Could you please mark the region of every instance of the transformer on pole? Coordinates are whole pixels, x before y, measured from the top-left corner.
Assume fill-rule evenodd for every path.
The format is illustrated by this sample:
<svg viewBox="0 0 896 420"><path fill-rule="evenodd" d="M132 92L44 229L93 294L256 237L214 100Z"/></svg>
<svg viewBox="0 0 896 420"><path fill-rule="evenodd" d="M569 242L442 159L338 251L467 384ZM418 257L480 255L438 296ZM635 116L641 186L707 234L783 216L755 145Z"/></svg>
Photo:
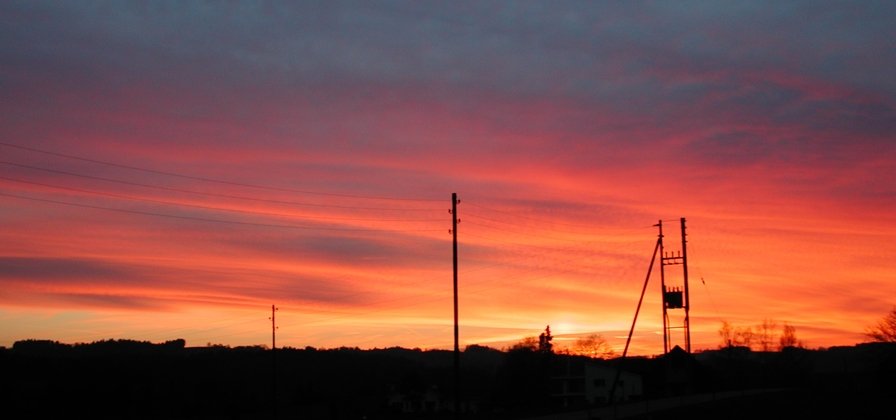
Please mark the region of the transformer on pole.
<svg viewBox="0 0 896 420"><path fill-rule="evenodd" d="M672 329L683 329L684 349L690 354L691 346L689 322L689 309L690 311L688 276L686 242L686 220L683 216L680 220L681 232L681 250L666 252L663 241L664 237L662 219L656 225L659 230L658 240L661 259L660 270L663 312L664 355L672 349ZM667 285L666 266L681 266L680 283L673 281L668 282L677 284ZM673 324L669 317L669 310L683 310L683 321L679 324Z"/></svg>

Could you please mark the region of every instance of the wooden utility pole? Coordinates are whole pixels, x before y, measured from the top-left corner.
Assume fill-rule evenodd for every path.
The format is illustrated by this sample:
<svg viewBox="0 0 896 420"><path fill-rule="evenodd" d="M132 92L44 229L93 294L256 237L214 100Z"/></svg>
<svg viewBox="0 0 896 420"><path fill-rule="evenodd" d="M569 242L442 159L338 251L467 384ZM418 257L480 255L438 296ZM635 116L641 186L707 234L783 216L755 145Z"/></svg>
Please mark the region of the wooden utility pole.
<svg viewBox="0 0 896 420"><path fill-rule="evenodd" d="M659 220L655 226L658 227L658 248L660 257L660 279L662 303L662 310L663 330L664 334L663 339L663 343L664 349L663 354L667 354L669 352L670 340L668 336L669 326L669 319L667 310L666 293L665 276L664 267L665 253L663 241L663 221Z"/></svg>
<svg viewBox="0 0 896 420"><path fill-rule="evenodd" d="M454 373L455 391L454 406L455 418L459 418L460 412L460 363L459 334L458 311L458 257L457 234L457 227L459 220L457 216L457 205L459 201L456 193L452 193L452 206L451 210L452 220L453 258L453 290L454 336Z"/></svg>
<svg viewBox="0 0 896 420"><path fill-rule="evenodd" d="M276 308L274 304L271 307L272 314L270 318L272 322L272 350L276 350L276 329L275 314L278 309L280 308Z"/></svg>
<svg viewBox="0 0 896 420"><path fill-rule="evenodd" d="M681 253L682 257L684 292L684 304L685 318L684 325L686 345L686 351L691 354L691 342L689 318L690 303L689 296L689 288L688 273L686 239L686 226L685 228L686 219L682 216L680 220L681 226L681 232L682 248Z"/></svg>
<svg viewBox="0 0 896 420"><path fill-rule="evenodd" d="M275 313L280 309L273 305L272 304L271 309L272 314L270 318L272 325L272 383L272 412L273 418L277 418L277 394L276 371L276 326Z"/></svg>

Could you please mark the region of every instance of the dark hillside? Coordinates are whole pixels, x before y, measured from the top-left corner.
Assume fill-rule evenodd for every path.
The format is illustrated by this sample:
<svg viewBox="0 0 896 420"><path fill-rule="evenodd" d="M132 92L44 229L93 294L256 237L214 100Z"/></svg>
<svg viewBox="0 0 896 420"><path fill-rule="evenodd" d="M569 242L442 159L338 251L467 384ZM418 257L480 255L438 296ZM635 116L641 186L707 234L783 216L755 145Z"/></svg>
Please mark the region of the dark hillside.
<svg viewBox="0 0 896 420"><path fill-rule="evenodd" d="M226 419L277 418L329 419L452 418L454 392L453 355L448 351L426 351L398 348L367 350L348 348L321 350L311 348L278 350L274 359L271 351L262 347L186 347L182 339L159 344L126 340L112 340L73 345L28 339L0 352L0 367L5 374L0 389L7 412L38 418ZM741 398L713 400L694 405L651 412L650 418L754 418L761 415L797 417L835 413L839 415L860 414L867 419L896 399L896 344L867 344L823 350L787 349L783 352L763 353L736 348L697 353L674 352L662 357L604 361L521 349L505 352L474 345L461 354L463 418L521 418L552 413L566 413L606 407L617 367L629 385L620 387L615 395L620 404L642 405L659 410L661 401L743 393Z"/></svg>

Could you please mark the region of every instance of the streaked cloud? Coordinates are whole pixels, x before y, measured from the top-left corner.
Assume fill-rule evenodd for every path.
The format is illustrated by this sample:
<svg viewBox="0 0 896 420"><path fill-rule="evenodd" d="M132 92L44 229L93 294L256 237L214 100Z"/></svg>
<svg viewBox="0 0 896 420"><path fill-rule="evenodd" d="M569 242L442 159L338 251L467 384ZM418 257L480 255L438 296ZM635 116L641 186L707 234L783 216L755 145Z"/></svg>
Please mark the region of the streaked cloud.
<svg viewBox="0 0 896 420"><path fill-rule="evenodd" d="M462 316L466 342L507 342L511 336L563 323L566 334L626 332L655 239L657 219L666 219L668 247L677 249L677 219L688 217L692 275L696 344L713 348L720 319L753 324L770 317L792 324L809 345L852 344L861 330L892 306L894 275L885 250L893 249L896 106L894 4L817 2L705 2L645 3L515 2L262 4L8 2L0 5L0 93L0 187L0 320L20 320L44 304L73 317L43 317L28 328L70 341L106 335L183 333L189 342L259 343L252 314L283 306L285 340L295 345L438 346L448 343L451 291L450 192L458 192ZM651 353L661 320L647 311L638 351ZM0 345L32 336L23 327L0 337ZM199 311L194 324L181 325L177 313ZM647 295L645 306L659 307L657 296Z"/></svg>

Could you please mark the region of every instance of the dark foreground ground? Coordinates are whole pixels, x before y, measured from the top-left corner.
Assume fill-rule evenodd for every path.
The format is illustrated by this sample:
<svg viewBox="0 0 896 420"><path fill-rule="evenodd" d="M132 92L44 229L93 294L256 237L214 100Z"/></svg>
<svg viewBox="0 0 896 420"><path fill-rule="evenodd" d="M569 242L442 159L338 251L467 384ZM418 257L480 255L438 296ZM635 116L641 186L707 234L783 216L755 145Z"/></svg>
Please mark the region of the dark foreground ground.
<svg viewBox="0 0 896 420"><path fill-rule="evenodd" d="M699 404L629 417L635 419L676 420L730 419L735 420L759 419L894 419L894 403L896 395L867 395L845 394L834 395L821 393L806 389L794 390L774 391L760 394L734 398Z"/></svg>
<svg viewBox="0 0 896 420"><path fill-rule="evenodd" d="M735 420L758 419L893 419L895 395L881 395L872 396L851 394L829 395L806 389L759 389L755 390L724 392L715 394L697 394L687 396L647 400L631 403L589 408L573 411L559 412L533 417L522 417L528 420L601 420L622 419L645 420L691 420L728 419Z"/></svg>
<svg viewBox="0 0 896 420"><path fill-rule="evenodd" d="M261 347L230 348L218 346L190 348L180 339L161 344L116 340L79 345L30 340L0 350L0 403L7 419L12 412L23 418L208 419L453 419L455 389L452 352L409 349L282 349L275 353ZM605 361L525 350L501 351L472 345L461 354L462 419L684 419L835 418L896 419L896 344L869 344L823 350L786 349L782 352L759 353L737 348L700 353ZM592 364L633 373L643 380L641 395L630 396L616 406L558 397L557 368L575 364Z"/></svg>

